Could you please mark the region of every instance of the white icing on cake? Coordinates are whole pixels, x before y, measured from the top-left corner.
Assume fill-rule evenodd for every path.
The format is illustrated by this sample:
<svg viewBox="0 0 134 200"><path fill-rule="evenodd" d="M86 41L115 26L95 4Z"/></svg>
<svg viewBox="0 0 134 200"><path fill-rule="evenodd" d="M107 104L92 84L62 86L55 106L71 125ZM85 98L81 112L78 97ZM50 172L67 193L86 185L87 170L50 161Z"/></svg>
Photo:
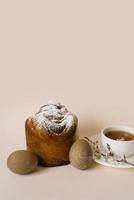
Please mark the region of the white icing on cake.
<svg viewBox="0 0 134 200"><path fill-rule="evenodd" d="M36 113L34 117L31 118L35 121L39 128L41 128L45 129L48 133L48 134L52 134L59 135L66 133L71 133L74 131L75 131L77 124L77 118L73 113L69 112L65 106L59 103L55 103L51 101L52 102L47 102L49 103L41 107L38 113Z"/></svg>

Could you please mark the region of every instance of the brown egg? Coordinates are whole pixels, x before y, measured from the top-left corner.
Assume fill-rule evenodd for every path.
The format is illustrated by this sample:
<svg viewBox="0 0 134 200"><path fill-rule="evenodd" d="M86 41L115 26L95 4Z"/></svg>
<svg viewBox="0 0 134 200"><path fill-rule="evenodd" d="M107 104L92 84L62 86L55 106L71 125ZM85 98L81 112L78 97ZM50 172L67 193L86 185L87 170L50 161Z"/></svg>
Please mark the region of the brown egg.
<svg viewBox="0 0 134 200"><path fill-rule="evenodd" d="M93 153L92 149L87 141L83 139L80 139L75 142L74 143L71 148L70 151L69 156L71 164L75 167L82 170L89 168L91 166L93 159Z"/></svg>
<svg viewBox="0 0 134 200"><path fill-rule="evenodd" d="M29 151L25 150L19 150L14 152L8 157L7 161L7 165L10 170L15 173L20 174L26 174L30 173L36 169L38 163L38 159L35 154Z"/></svg>

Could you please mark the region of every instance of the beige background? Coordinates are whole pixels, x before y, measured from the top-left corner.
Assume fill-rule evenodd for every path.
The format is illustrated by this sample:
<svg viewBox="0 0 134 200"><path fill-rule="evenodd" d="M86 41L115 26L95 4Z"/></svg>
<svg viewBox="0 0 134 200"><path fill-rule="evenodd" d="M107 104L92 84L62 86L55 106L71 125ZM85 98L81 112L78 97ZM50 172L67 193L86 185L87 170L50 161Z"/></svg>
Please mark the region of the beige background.
<svg viewBox="0 0 134 200"><path fill-rule="evenodd" d="M134 199L133 192L134 174L133 170L122 170L109 168L94 164L92 168L86 171L81 171L74 168L70 165L64 167L50 168L40 168L37 172L27 176L21 176L11 173L6 167L6 158L13 150L25 148L24 122L26 118L35 113L41 105L46 103L50 99L61 102L66 105L72 111L76 113L79 119L79 128L81 137L85 135L89 136L98 132L106 125L115 124L126 124L134 127L134 92L133 90L134 82L134 1L115 0L111 1L105 0L84 1L74 0L70 0L66 1L62 0L39 1L32 0L14 1L0 0L0 90L1 94L0 101L0 174L0 200L49 200L88 199L97 200L95 199L111 200L115 199L130 200Z"/></svg>

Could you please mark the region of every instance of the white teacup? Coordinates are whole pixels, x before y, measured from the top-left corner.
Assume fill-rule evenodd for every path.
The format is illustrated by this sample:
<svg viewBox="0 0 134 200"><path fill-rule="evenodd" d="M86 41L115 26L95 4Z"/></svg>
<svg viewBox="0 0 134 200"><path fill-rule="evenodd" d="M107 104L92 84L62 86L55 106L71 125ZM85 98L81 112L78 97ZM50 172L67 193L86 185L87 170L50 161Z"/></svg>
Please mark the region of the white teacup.
<svg viewBox="0 0 134 200"><path fill-rule="evenodd" d="M126 157L131 155L134 154L134 140L124 141L112 139L107 136L106 137L106 133L110 132L111 131L121 131L129 133L134 135L134 128L128 127L129 126L117 125L113 125L115 126L111 126L103 129L101 133L101 138L103 147L106 149L107 149L107 143L111 148L112 152L119 156L123 156L125 155Z"/></svg>

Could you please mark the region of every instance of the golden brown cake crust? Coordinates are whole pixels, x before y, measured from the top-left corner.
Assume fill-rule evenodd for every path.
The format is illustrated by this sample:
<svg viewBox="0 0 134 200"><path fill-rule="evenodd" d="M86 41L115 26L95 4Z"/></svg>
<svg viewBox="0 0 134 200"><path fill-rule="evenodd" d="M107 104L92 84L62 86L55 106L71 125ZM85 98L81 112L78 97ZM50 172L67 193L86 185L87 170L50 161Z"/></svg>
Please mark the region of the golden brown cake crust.
<svg viewBox="0 0 134 200"><path fill-rule="evenodd" d="M72 131L66 133L66 132L62 134L49 134L48 131L38 126L38 125L32 118L28 118L25 123L26 137L27 149L35 153L39 158L40 164L44 166L57 166L64 165L69 163L69 152L70 148L73 143L75 139L75 136L76 126L74 126Z"/></svg>

